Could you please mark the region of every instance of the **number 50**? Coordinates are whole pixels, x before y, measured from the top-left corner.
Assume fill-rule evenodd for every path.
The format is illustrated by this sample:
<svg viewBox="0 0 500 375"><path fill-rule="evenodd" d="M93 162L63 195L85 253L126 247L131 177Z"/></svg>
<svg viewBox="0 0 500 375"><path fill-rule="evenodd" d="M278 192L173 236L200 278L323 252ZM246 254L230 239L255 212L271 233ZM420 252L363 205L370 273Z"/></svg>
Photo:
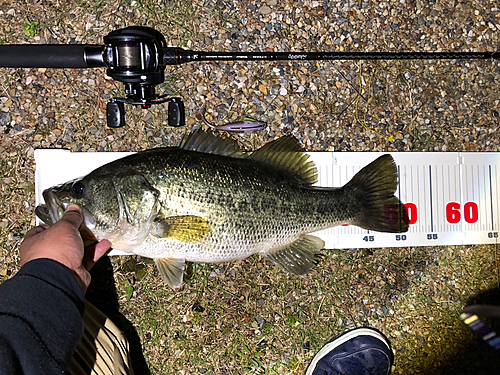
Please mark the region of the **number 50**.
<svg viewBox="0 0 500 375"><path fill-rule="evenodd" d="M417 206L413 203L408 203L404 204L405 209L406 209L404 214L402 207L398 204L384 204L384 219L387 224L394 224L398 223L401 214L403 215L402 219L405 224L414 224L417 220Z"/></svg>

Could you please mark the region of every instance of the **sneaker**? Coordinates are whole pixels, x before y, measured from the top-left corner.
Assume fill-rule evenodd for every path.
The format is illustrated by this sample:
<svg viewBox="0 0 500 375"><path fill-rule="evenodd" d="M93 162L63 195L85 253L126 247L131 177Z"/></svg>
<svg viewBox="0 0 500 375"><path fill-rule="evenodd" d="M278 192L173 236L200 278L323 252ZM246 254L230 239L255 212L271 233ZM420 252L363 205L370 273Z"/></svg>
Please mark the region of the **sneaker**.
<svg viewBox="0 0 500 375"><path fill-rule="evenodd" d="M306 375L390 375L394 359L394 356L388 340L383 334L376 330L371 328L358 328L347 332L333 339L324 346L316 355L313 359L306 372Z"/></svg>

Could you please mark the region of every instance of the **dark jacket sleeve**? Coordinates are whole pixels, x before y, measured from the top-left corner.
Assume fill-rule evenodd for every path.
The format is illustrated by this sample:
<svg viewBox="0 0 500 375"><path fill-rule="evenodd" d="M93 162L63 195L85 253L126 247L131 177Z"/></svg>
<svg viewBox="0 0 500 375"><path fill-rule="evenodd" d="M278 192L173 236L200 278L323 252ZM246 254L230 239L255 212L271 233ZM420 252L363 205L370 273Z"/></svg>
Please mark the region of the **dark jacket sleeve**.
<svg viewBox="0 0 500 375"><path fill-rule="evenodd" d="M59 263L48 259L37 259L25 264L15 276L0 285L0 374L61 374L65 364L72 354L83 334L82 314L85 302L82 290L72 273L65 267Z"/></svg>

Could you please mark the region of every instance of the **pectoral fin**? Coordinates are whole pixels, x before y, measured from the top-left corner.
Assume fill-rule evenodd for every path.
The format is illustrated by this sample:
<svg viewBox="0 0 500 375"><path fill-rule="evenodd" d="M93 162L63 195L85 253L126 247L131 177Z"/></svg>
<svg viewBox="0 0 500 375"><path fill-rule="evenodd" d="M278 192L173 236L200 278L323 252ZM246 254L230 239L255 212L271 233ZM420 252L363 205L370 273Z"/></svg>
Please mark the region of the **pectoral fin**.
<svg viewBox="0 0 500 375"><path fill-rule="evenodd" d="M182 283L183 279L183 273L185 266L185 259L169 258L158 258L154 260L160 274L164 282L165 282L173 289L179 288Z"/></svg>
<svg viewBox="0 0 500 375"><path fill-rule="evenodd" d="M320 256L319 251L324 248L325 244L323 240L315 236L309 235L302 235L294 242L284 247L277 249L272 249L265 253L261 254L288 272L298 276L307 274L318 262Z"/></svg>
<svg viewBox="0 0 500 375"><path fill-rule="evenodd" d="M179 216L157 219L154 224L152 233L157 237L173 239L186 243L195 243L199 242L207 236L210 230L208 221L205 219L198 216L186 215Z"/></svg>

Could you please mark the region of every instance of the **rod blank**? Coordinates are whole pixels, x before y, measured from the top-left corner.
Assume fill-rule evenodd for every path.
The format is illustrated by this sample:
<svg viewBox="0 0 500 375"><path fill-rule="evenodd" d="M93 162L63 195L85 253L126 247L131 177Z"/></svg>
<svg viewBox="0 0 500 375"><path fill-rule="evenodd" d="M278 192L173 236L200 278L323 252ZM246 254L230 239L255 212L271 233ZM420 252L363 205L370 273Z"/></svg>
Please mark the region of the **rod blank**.
<svg viewBox="0 0 500 375"><path fill-rule="evenodd" d="M191 61L221 61L244 60L260 60L267 61L286 60L290 61L313 60L415 60L426 60L459 59L496 59L500 58L500 52L400 52L316 52L312 53L294 52L199 52L189 51L191 54Z"/></svg>

